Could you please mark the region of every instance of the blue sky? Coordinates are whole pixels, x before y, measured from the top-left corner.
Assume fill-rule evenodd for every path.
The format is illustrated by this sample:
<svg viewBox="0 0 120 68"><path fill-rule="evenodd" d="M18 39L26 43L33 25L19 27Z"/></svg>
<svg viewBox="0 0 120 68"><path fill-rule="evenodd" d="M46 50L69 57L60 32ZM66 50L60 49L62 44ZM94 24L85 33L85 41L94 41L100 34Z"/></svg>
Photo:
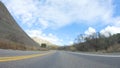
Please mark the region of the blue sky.
<svg viewBox="0 0 120 68"><path fill-rule="evenodd" d="M6 6L19 25L23 28L26 33L31 37L36 37L47 40L53 43L60 45L65 45L72 44L77 36L77 35L82 34L89 35L96 32L99 32L103 34L107 35L108 32L110 32L113 34L120 33L120 0L1 0Z"/></svg>

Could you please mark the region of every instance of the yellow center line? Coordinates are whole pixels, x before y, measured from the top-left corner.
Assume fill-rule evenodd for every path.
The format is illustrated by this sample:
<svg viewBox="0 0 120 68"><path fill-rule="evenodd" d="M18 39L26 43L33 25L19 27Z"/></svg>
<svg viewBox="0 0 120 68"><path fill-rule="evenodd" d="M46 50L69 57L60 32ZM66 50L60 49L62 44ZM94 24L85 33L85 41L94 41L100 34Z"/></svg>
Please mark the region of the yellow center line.
<svg viewBox="0 0 120 68"><path fill-rule="evenodd" d="M49 53L40 54L36 54L23 56L19 56L7 57L0 57L0 62L2 62L13 61L20 60L27 59L35 57L47 55L51 53L54 53L52 52L47 52Z"/></svg>

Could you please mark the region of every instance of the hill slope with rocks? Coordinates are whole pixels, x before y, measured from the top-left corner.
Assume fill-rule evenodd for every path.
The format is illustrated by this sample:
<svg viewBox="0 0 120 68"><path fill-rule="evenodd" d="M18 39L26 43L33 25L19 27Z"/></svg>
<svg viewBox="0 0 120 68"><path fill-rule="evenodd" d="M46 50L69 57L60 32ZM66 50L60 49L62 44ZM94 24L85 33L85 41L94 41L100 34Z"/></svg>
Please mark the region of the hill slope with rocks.
<svg viewBox="0 0 120 68"><path fill-rule="evenodd" d="M38 43L37 43L28 36L21 28L16 22L5 6L1 1L0 3L0 48L9 49L24 49L22 50L28 49L32 49L39 48L40 47Z"/></svg>

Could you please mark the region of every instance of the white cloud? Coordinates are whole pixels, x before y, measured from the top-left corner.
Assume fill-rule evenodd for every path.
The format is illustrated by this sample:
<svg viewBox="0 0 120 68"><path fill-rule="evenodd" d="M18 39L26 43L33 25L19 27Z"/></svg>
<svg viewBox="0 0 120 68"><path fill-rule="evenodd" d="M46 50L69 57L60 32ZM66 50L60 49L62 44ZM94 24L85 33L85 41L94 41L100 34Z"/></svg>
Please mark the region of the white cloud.
<svg viewBox="0 0 120 68"><path fill-rule="evenodd" d="M71 45L75 43L73 41L69 41L69 45Z"/></svg>
<svg viewBox="0 0 120 68"><path fill-rule="evenodd" d="M88 24L91 24L92 22L92 24L98 20L102 20L104 22L102 23L109 22L111 20L113 13L113 7L112 0L8 0L10 1L6 0L2 0L7 6L11 13L17 18L23 22L21 23L27 24L32 27L35 23L40 23L39 26L43 25L43 28L59 28L67 25L73 23L77 22L82 20L83 21L91 22Z"/></svg>
<svg viewBox="0 0 120 68"><path fill-rule="evenodd" d="M51 34L53 33L50 33L47 35L40 30L28 30L26 31L29 36L31 37L35 37L45 40L50 41L50 42L58 45L62 45L62 42L61 44L62 40L57 37L58 36Z"/></svg>
<svg viewBox="0 0 120 68"><path fill-rule="evenodd" d="M28 30L26 31L30 37L34 37L43 35L41 30Z"/></svg>
<svg viewBox="0 0 120 68"><path fill-rule="evenodd" d="M106 36L109 36L109 34L113 35L114 34L120 33L120 27L118 26L108 26L100 30L100 33ZM96 30L94 28L90 27L89 26L88 30L86 30L84 34L89 36L90 35L94 34L95 32L96 34Z"/></svg>
<svg viewBox="0 0 120 68"><path fill-rule="evenodd" d="M113 34L120 33L120 27L114 26L107 26L106 28L101 30L100 33L106 35L104 36L109 36L109 34L110 32L113 36Z"/></svg>
<svg viewBox="0 0 120 68"><path fill-rule="evenodd" d="M42 26L43 29L46 29L48 26L48 22L45 20L40 18L39 21Z"/></svg>
<svg viewBox="0 0 120 68"><path fill-rule="evenodd" d="M89 26L88 30L85 31L85 35L91 35L97 32L96 31L94 28L90 27Z"/></svg>
<svg viewBox="0 0 120 68"><path fill-rule="evenodd" d="M115 26L120 27L120 17L115 17L117 18L113 18L112 24Z"/></svg>

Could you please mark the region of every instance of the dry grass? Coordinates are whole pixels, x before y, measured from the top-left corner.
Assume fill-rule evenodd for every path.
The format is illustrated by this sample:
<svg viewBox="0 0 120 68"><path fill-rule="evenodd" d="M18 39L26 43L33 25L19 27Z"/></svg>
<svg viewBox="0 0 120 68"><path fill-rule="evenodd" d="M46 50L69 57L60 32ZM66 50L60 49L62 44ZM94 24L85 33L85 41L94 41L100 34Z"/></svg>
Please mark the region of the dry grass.
<svg viewBox="0 0 120 68"><path fill-rule="evenodd" d="M107 49L107 52L120 52L120 44L116 44L112 46Z"/></svg>
<svg viewBox="0 0 120 68"><path fill-rule="evenodd" d="M4 41L0 39L0 48L3 49L7 49L20 50L39 50L41 49L34 46L31 46L29 47L25 45L18 43L13 42L8 40L4 40Z"/></svg>

